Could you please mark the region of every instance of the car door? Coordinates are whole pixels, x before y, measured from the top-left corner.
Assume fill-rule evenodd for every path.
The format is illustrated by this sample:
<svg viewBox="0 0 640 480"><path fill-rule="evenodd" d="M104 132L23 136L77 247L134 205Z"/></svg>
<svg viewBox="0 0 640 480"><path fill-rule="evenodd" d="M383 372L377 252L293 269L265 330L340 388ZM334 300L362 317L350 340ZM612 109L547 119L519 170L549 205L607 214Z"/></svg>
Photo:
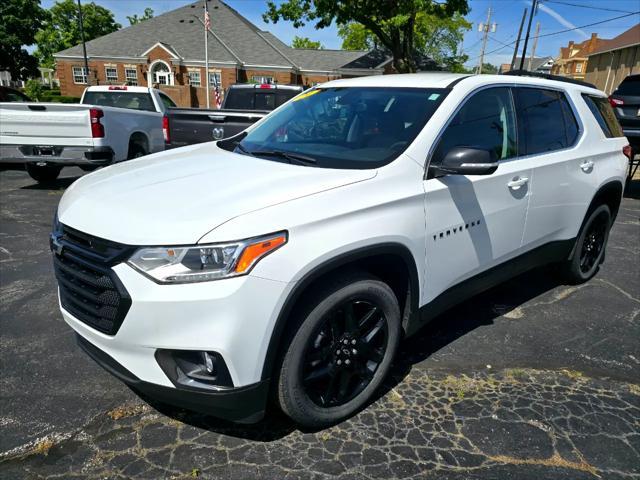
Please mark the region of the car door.
<svg viewBox="0 0 640 480"><path fill-rule="evenodd" d="M426 225L426 286L423 301L427 303L449 288L472 276L517 255L520 251L530 193L529 182L531 171L527 163L517 157L516 122L511 88L502 86L482 89L474 93L464 101L442 132L431 155L427 178L424 182ZM497 169L492 175L446 175L435 173L433 166L439 164L449 149L460 146L473 147L494 151L500 161Z"/></svg>
<svg viewBox="0 0 640 480"><path fill-rule="evenodd" d="M582 129L565 91L535 86L518 85L514 90L519 130L519 155L533 168L532 191L523 241L524 248L531 249L553 241L568 239L575 236L596 187L599 156L596 148L581 148L577 146Z"/></svg>

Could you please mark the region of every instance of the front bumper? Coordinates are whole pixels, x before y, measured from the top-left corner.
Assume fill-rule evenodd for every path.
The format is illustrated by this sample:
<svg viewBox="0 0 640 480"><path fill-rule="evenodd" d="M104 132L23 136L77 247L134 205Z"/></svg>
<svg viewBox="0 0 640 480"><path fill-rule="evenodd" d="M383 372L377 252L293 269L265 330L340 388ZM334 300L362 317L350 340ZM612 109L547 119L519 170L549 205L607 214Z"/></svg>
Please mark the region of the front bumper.
<svg viewBox="0 0 640 480"><path fill-rule="evenodd" d="M45 163L49 165L76 166L92 165L97 166L107 165L113 163L114 153L110 147L61 146L42 147L31 145L22 145L0 144L0 163L8 163L12 164L21 163Z"/></svg>
<svg viewBox="0 0 640 480"><path fill-rule="evenodd" d="M99 354L93 354L94 359L119 378L151 396L169 403L237 421L250 421L261 416L265 407L267 386L262 377L263 366L276 317L291 285L250 275L209 282L169 285L158 284L122 262L112 268L130 296L131 304L121 325L114 335L101 332L81 321L60 305L64 320ZM221 356L231 378L230 387L220 388L186 388L171 379L158 361L157 354L159 350L213 352Z"/></svg>
<svg viewBox="0 0 640 480"><path fill-rule="evenodd" d="M137 391L151 398L176 406L207 414L213 414L218 417L241 423L255 423L263 418L269 389L269 381L265 380L243 387L223 389L218 391L197 391L193 389L181 389L162 386L140 380L111 357L92 344L81 336L76 334L76 339L79 347L104 369Z"/></svg>

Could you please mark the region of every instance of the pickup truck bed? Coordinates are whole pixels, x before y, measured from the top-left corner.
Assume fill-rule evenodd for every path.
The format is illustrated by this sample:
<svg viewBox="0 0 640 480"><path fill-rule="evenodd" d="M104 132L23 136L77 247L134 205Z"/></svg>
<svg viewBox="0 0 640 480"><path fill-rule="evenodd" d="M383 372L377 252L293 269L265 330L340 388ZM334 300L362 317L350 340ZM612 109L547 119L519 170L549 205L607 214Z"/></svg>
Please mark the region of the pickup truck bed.
<svg viewBox="0 0 640 480"><path fill-rule="evenodd" d="M273 110L303 91L302 86L263 84L265 85L243 84L238 84L230 86L226 93L222 109L170 108L165 112L168 125L168 141L165 148L175 148L193 144L223 139L236 135L267 115Z"/></svg>

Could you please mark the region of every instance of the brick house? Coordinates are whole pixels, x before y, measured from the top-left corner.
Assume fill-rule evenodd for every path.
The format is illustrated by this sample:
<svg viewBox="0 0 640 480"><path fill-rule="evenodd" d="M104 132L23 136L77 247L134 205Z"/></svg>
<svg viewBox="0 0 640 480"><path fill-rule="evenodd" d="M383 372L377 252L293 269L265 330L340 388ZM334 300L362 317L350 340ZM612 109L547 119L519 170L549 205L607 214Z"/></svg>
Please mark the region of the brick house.
<svg viewBox="0 0 640 480"><path fill-rule="evenodd" d="M555 60L551 73L556 75L560 75L579 80L584 80L586 75L588 58L589 54L598 49L609 40L598 38L597 33L592 33L590 38L582 42L578 43L570 41L567 47L561 47L559 56Z"/></svg>
<svg viewBox="0 0 640 480"><path fill-rule="evenodd" d="M198 1L86 43L91 85L126 84L148 86L159 85L180 107L206 107L206 83L204 45L203 2ZM268 32L261 30L220 0L208 0L212 26L208 33L209 83L213 86L217 82L223 92L230 84L250 82L310 85L341 77L382 74L390 70L390 56L373 52L358 51L293 49ZM62 95L80 96L87 83L81 44L54 54Z"/></svg>

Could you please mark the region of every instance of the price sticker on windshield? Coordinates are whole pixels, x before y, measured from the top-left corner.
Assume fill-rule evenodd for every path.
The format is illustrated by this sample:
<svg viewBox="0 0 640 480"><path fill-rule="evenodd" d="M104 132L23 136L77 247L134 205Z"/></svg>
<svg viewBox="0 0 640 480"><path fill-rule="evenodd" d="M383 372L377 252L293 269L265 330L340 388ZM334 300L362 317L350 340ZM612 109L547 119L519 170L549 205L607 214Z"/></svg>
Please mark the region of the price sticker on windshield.
<svg viewBox="0 0 640 480"><path fill-rule="evenodd" d="M320 89L315 89L308 92L302 94L294 98L292 101L299 101L303 99L307 98L321 91Z"/></svg>

